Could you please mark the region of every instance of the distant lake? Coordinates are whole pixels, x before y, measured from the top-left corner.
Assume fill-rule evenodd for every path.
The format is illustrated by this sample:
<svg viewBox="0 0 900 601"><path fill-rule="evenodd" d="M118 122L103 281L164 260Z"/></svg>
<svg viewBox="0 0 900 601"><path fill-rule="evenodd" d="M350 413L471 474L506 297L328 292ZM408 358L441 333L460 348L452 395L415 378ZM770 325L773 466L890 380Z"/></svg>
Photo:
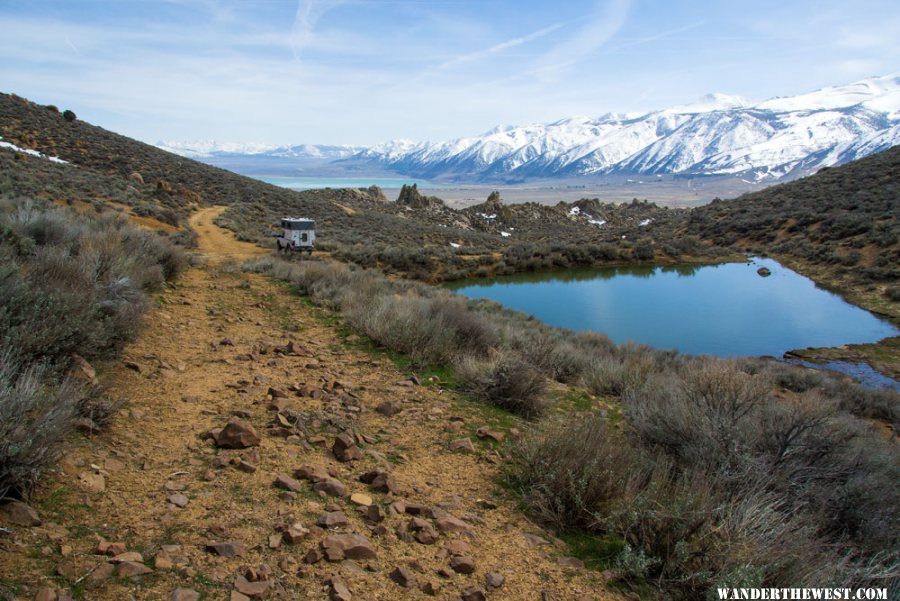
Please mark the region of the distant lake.
<svg viewBox="0 0 900 601"><path fill-rule="evenodd" d="M774 260L757 258L750 263L736 263L707 266L690 266L611 268L519 275L452 283L448 287L467 297L491 299L512 309L530 314L551 325L576 330L590 330L604 333L617 343L634 341L662 349L673 349L692 354L708 354L723 357L771 355L777 357L792 349L873 342L899 333L893 325L817 286L811 280L784 267ZM772 273L768 278L756 274L760 267L768 267Z"/></svg>
<svg viewBox="0 0 900 601"><path fill-rule="evenodd" d="M398 189L405 185L417 184L419 188L441 188L441 184L435 184L421 180L397 178L380 178L376 177L346 178L293 177L283 176L254 176L258 180L281 187L298 190L329 188L367 188L373 185L386 189Z"/></svg>

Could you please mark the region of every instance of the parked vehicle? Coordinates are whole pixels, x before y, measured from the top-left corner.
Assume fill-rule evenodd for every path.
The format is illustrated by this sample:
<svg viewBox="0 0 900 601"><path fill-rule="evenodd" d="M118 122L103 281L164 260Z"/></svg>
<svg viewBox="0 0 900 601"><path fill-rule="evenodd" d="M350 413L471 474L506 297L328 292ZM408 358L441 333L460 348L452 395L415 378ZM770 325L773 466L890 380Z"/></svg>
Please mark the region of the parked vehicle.
<svg viewBox="0 0 900 601"><path fill-rule="evenodd" d="M315 221L308 218L301 218L285 217L281 219L282 234L277 236L276 240L277 246L279 252L288 252L295 251L306 252L311 255L314 248L314 244L316 235L315 226Z"/></svg>

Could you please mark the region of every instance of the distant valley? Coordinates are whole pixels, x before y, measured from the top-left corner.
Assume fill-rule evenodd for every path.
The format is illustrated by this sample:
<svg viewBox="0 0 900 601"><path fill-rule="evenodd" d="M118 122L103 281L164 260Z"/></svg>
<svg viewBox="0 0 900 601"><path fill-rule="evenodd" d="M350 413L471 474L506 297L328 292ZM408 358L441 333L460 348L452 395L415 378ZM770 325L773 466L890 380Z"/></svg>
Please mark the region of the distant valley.
<svg viewBox="0 0 900 601"><path fill-rule="evenodd" d="M249 175L344 177L403 176L436 183L462 185L557 186L621 184L616 192L665 178L686 190L692 178L710 178L710 186L735 194L803 176L886 149L900 143L900 75L892 74L791 97L779 97L755 104L735 96L711 94L694 103L642 114L609 114L598 117L570 117L550 123L519 126L499 126L483 134L442 142L395 140L369 147L305 144L277 147L261 144L163 141L156 146L178 154Z"/></svg>

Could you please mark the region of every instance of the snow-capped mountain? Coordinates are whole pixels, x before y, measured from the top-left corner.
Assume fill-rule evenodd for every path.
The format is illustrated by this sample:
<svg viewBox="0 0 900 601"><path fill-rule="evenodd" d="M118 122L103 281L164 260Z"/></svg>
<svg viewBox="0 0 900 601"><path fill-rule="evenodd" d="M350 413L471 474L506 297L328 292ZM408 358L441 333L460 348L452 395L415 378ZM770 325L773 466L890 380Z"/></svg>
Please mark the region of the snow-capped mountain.
<svg viewBox="0 0 900 601"><path fill-rule="evenodd" d="M546 124L496 127L482 135L436 143L391 142L364 150L341 162L369 164L411 176L439 180L502 180L613 174L736 174L757 179L774 179L805 174L824 167L849 161L900 143L900 73L790 97L776 98L754 104L740 97L717 94L707 95L694 103L639 115L608 114L597 118L575 117Z"/></svg>
<svg viewBox="0 0 900 601"><path fill-rule="evenodd" d="M346 158L362 151L364 147L344 145L325 145L303 144L291 146L280 146L262 143L221 143L214 140L184 141L159 141L155 145L164 150L189 158L206 158L257 155L292 158L333 159Z"/></svg>

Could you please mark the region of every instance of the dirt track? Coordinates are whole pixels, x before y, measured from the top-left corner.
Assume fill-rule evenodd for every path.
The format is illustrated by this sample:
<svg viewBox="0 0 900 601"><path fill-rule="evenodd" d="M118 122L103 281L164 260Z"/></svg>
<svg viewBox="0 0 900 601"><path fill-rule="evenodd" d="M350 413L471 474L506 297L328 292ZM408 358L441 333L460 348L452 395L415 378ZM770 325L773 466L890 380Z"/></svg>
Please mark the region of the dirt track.
<svg viewBox="0 0 900 601"><path fill-rule="evenodd" d="M212 600L230 599L236 577L255 574L267 582L265 595L271 599L328 599L326 579L335 574L349 586L355 600L435 599L415 586L402 587L389 577L396 567L406 568L419 585L429 582L440 588L435 598L454 599L471 586L485 591L490 600L568 600L617 598L606 590L598 573L560 565L563 547L527 535L550 539L515 509L515 501L497 486L499 453L474 435L481 425L505 430L516 423L437 386L417 386L381 352L364 350L340 334L331 315L309 306L282 284L234 269L229 262L265 253L211 223L222 208L207 208L190 219L210 266L188 270L176 287L160 295L141 336L124 351L122 361L98 367L108 398L127 400L107 430L97 436L73 436L72 447L32 500L45 524L0 537L0 587L17 591L15 599L32 600L40 587L69 588L76 598L105 601L170 599L177 586L194 590ZM277 475L291 476L303 464L322 466L354 493L366 494L389 515L381 522L369 521L349 498L322 497L304 480L295 492L273 487ZM376 558L307 564L303 558L330 534L357 533L371 541ZM224 425L235 414L244 415L262 439L258 448L224 451L202 435ZM434 543L418 543L413 514L391 515L390 503L400 500L426 507L424 519L433 527L444 513L464 521L463 531L436 532ZM99 541L122 542L152 572L132 578L122 578L96 550ZM363 455L358 461L340 463L330 451L334 437L344 429L354 433ZM378 466L390 472L397 481L397 493L374 492L358 476ZM476 568L473 574L454 573L445 546L452 541L461 541ZM247 548L243 557L222 558L206 550L208 542L237 541ZM349 523L326 531L314 526L329 511L341 511ZM279 529L298 523L312 532L289 545ZM450 451L449 442L465 437L475 442L472 454ZM484 584L488 572L504 575L505 584L490 593ZM389 417L373 410L384 401L392 401L400 412ZM271 392L285 395L273 410Z"/></svg>

